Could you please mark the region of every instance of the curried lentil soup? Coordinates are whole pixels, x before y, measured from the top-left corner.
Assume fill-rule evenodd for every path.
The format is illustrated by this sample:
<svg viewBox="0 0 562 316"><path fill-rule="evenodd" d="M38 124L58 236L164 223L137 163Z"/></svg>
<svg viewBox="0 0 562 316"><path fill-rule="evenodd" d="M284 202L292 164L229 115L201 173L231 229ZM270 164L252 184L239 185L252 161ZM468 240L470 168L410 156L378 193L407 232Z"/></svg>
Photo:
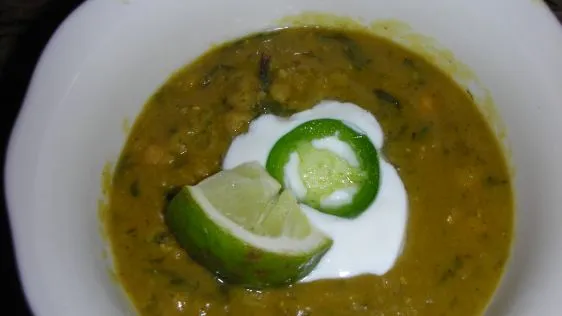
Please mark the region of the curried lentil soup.
<svg viewBox="0 0 562 316"><path fill-rule="evenodd" d="M113 251L118 277L141 315L463 315L476 315L482 312L496 287L509 254L513 217L512 193L507 167L496 139L474 104L470 93L457 86L449 77L414 54L384 40L363 32L310 28L290 28L269 33L257 34L215 48L172 76L148 102L133 128L114 173L106 224ZM382 276L366 275L352 278L320 281L261 291L252 291L222 283L205 269L192 261L167 230L162 215L167 202L180 186L195 183L220 170L222 159L234 137L246 131L251 120L264 113L286 115L306 109L325 99L353 102L372 112L382 125L386 137L383 155L396 166L408 192L409 214L406 242L402 254L391 271ZM269 71L263 70L263 55L268 57Z"/></svg>

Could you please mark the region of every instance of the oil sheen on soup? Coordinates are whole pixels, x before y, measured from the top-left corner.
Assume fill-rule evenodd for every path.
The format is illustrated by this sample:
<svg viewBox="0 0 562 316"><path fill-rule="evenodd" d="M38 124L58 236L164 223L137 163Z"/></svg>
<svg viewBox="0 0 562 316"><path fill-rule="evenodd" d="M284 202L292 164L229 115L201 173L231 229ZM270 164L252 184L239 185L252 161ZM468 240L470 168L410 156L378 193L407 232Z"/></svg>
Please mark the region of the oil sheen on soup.
<svg viewBox="0 0 562 316"><path fill-rule="evenodd" d="M484 310L500 279L510 250L513 216L511 182L505 160L495 136L478 110L470 93L456 85L451 78L416 55L385 40L363 32L320 28L289 28L268 33L255 34L213 49L172 76L150 99L134 125L114 172L105 226L110 239L118 278L140 315L478 315ZM254 291L223 283L194 261L181 249L167 229L162 214L171 196L182 186L195 184L218 171L233 139L246 131L252 120L267 113L285 116L312 108L324 99L353 103L372 113L380 123L385 136L383 155L397 170L407 191L409 204L406 237L402 253L391 270L383 275L368 275L295 284L285 287ZM271 70L266 79L259 74L260 57L264 54L269 55Z"/></svg>

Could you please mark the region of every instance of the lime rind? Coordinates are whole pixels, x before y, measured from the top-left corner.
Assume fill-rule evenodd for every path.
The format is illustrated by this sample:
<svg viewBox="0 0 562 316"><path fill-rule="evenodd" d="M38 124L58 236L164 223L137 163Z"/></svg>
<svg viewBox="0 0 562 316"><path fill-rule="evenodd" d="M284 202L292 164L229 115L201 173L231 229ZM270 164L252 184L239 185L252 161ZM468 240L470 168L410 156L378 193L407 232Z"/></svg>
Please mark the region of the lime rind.
<svg viewBox="0 0 562 316"><path fill-rule="evenodd" d="M223 231L248 244L259 248L264 251L282 254L305 254L316 248L318 244L323 243L325 239L329 239L324 233L317 229L311 229L310 234L304 238L297 235L285 235L271 236L255 234L238 225L232 220L215 209L201 189L196 187L188 187L189 193L197 204L207 217L211 221L217 226L221 227ZM302 219L306 222L300 222L295 226L304 226L312 227L305 215ZM283 230L283 232L292 232L292 230ZM281 209L274 206L272 207L276 209ZM299 208L297 212L301 212Z"/></svg>
<svg viewBox="0 0 562 316"><path fill-rule="evenodd" d="M332 245L332 240L319 231L314 231L306 239L295 239L285 236L277 238L252 234L243 229L218 212L204 210L213 208L201 190L194 187L186 187L171 201L166 214L166 222L182 246L190 256L224 281L230 283L257 289L294 283L309 274Z"/></svg>
<svg viewBox="0 0 562 316"><path fill-rule="evenodd" d="M280 185L257 163L250 163L215 175L195 186L186 186L172 199L165 214L165 221L179 242L192 258L204 266L226 282L240 284L249 288L261 288L269 286L278 286L295 282L310 273L334 242L320 230L312 226L289 191L279 192ZM268 201L263 197L259 200L247 200L248 196L259 197L259 191L272 198ZM217 204L228 209L217 209ZM243 210L252 215L243 215ZM236 194L247 194L242 197ZM241 190L232 190L233 187Z"/></svg>

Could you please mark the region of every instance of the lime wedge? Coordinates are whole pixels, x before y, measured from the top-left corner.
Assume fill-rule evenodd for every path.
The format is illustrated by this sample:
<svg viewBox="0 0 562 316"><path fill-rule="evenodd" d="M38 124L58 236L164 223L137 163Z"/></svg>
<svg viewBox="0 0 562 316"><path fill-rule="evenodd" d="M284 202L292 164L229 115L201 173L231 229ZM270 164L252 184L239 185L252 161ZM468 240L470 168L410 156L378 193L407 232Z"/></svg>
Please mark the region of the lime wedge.
<svg viewBox="0 0 562 316"><path fill-rule="evenodd" d="M293 283L310 273L332 244L332 240L318 229L311 225L289 190L280 192L281 186L257 163L252 162L241 165L233 169L222 171L204 180L196 186L185 186L171 201L165 214L166 223L189 255L224 281L252 288L260 288Z"/></svg>

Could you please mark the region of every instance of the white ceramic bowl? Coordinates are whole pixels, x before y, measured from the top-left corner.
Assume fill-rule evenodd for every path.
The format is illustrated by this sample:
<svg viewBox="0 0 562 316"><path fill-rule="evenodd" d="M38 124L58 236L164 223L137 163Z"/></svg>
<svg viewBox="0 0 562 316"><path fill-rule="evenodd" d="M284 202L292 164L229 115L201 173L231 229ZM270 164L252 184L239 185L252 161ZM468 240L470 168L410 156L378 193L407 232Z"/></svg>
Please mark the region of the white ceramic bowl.
<svg viewBox="0 0 562 316"><path fill-rule="evenodd" d="M133 312L118 286L111 278L103 251L107 246L101 237L98 216L102 169L108 161L115 162L126 137L122 127L123 119L134 120L145 101L172 72L209 48L211 44L273 26L278 18L311 10L348 16L368 22L379 19L395 19L405 22L417 32L431 37L471 68L484 86L488 88L506 127L515 177L517 221L514 251L507 273L489 310L490 315L562 315L562 181L562 145L559 140L562 130L562 28L540 0L391 0L348 0L237 0L90 0L83 5L66 20L49 43L38 65L12 136L7 157L6 178L7 197L20 274L29 303L36 315L57 316L121 315Z"/></svg>

